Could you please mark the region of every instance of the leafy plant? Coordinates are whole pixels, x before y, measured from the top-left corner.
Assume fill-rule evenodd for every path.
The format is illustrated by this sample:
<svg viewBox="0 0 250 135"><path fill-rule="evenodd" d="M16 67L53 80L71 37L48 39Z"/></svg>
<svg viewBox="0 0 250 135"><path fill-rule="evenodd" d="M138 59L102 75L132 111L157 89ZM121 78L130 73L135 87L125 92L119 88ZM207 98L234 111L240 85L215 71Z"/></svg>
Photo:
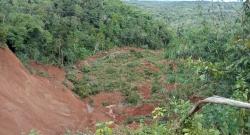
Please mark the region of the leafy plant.
<svg viewBox="0 0 250 135"><path fill-rule="evenodd" d="M109 126L113 124L113 123L111 120L110 122L100 123L96 124L97 129L95 133L97 135L113 135L112 130L112 129L107 126Z"/></svg>
<svg viewBox="0 0 250 135"><path fill-rule="evenodd" d="M140 102L140 97L136 91L132 90L128 90L125 95L126 95L126 101L130 104L134 105L138 104L139 100Z"/></svg>
<svg viewBox="0 0 250 135"><path fill-rule="evenodd" d="M27 134L30 135L40 135L40 134L37 130L33 129Z"/></svg>

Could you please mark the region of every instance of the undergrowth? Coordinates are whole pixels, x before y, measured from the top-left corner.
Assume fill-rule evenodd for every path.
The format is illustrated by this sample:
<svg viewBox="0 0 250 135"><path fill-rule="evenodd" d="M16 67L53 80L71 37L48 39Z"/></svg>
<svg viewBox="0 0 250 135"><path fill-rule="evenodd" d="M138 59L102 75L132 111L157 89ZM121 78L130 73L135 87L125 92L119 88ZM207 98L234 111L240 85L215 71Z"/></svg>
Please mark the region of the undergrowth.
<svg viewBox="0 0 250 135"><path fill-rule="evenodd" d="M163 56L161 54L157 55L150 51L146 50L142 51L138 51L130 50L130 52L115 52L107 55L107 56L98 59L92 63L88 65L84 65L80 71L84 74L84 78L80 80L72 79L73 77L69 74L68 76L70 80L73 80L75 87L74 91L82 98L86 97L90 95L94 95L103 91L108 92L115 91L119 91L123 93L126 98L126 101L131 104L137 104L140 100L140 95L139 97L137 86L150 80L150 81L155 82L159 77L159 76L163 74L163 69L158 72L153 71L148 67L143 64L146 62L152 64L155 68L159 68L158 66L150 62L153 58L157 61L163 60Z"/></svg>

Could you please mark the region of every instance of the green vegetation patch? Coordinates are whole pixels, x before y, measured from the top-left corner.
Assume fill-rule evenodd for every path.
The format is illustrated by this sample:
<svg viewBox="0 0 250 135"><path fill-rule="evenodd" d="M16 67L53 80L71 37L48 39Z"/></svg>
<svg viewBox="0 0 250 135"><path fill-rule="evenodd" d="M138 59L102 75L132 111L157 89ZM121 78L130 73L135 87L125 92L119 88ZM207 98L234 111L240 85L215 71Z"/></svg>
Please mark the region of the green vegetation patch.
<svg viewBox="0 0 250 135"><path fill-rule="evenodd" d="M149 80L156 81L163 72L164 68L160 69L157 65L163 65L157 61L161 61L164 57L163 52L158 54L148 50L136 51L131 50L127 52L125 51L118 51L110 53L108 55L98 59L90 64L82 67L82 71L84 75L84 78L80 80L74 80L75 87L74 92L76 92L79 96L83 98L92 95L96 94L102 91L121 91L126 98L126 102L133 105L138 104L141 100L140 95L137 88L138 85L145 82ZM151 64L149 65L154 67L159 69L159 71L155 71L145 65L145 61L151 61L154 60L154 62L147 62ZM72 80L72 75L69 74L70 79ZM156 85L153 89L157 89Z"/></svg>

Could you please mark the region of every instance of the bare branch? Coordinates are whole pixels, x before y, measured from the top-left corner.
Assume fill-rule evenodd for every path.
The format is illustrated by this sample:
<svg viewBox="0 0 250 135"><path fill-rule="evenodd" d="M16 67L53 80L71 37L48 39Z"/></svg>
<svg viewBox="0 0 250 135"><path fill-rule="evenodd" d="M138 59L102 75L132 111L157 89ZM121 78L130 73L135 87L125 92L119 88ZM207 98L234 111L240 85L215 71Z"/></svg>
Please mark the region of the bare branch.
<svg viewBox="0 0 250 135"><path fill-rule="evenodd" d="M206 104L208 103L219 104L227 105L240 108L250 109L250 103L247 103L235 100L222 97L218 96L212 96L214 97L209 97L203 100L202 100L195 104L193 108L189 111L188 116L190 116L197 112L199 110Z"/></svg>
<svg viewBox="0 0 250 135"><path fill-rule="evenodd" d="M213 97L209 97L203 100L201 100L192 107L192 109L191 109L186 117L180 121L179 127L180 129L180 127L185 121L185 120L193 115L198 111L205 105L209 103L216 104L228 105L231 106L241 108L250 109L250 103L247 103L235 100L222 97L218 96L211 96Z"/></svg>

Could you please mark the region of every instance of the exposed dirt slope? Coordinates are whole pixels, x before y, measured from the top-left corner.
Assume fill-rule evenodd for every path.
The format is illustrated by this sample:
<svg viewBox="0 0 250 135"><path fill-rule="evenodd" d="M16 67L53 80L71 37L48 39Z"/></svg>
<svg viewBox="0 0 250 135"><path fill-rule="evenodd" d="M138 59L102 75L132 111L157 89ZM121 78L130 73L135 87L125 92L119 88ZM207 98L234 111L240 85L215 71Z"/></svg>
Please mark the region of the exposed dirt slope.
<svg viewBox="0 0 250 135"><path fill-rule="evenodd" d="M38 129L42 134L47 135L61 134L67 129L73 129L71 130L86 128L91 123L101 120L105 120L110 119L104 114L96 112L94 115L89 112L86 104L82 102L75 97L70 90L69 90L61 83L56 82L55 80L32 75L27 71L13 53L8 49L0 49L0 118L0 135L15 135L23 133L26 133L32 129ZM96 118L98 115L98 120Z"/></svg>
<svg viewBox="0 0 250 135"><path fill-rule="evenodd" d="M67 129L75 131L76 130L86 130L87 128L94 129L96 122L115 121L114 127L118 126L126 121L127 118L131 117L146 116L150 115L154 108L154 104L143 103L136 106L129 106L124 103L125 97L121 92L108 92L103 91L96 95L89 96L82 101L73 95L72 91L64 86L65 82L65 70L53 66L40 64L34 61L30 63L30 71L27 70L12 52L8 49L0 49L0 129L0 135L17 135L22 133L27 134L32 129L36 129L43 135L62 135ZM82 66L90 65L93 62L100 58L110 57L111 58L117 55L143 51L143 50L136 48L117 48L107 52L102 52L78 63L79 72ZM151 98L151 82L146 81L139 85L138 86L138 91L145 100ZM155 72L159 72L159 69L154 65L146 61L142 61L142 67ZM79 76L79 81L84 76L82 72L80 72L76 75Z"/></svg>

